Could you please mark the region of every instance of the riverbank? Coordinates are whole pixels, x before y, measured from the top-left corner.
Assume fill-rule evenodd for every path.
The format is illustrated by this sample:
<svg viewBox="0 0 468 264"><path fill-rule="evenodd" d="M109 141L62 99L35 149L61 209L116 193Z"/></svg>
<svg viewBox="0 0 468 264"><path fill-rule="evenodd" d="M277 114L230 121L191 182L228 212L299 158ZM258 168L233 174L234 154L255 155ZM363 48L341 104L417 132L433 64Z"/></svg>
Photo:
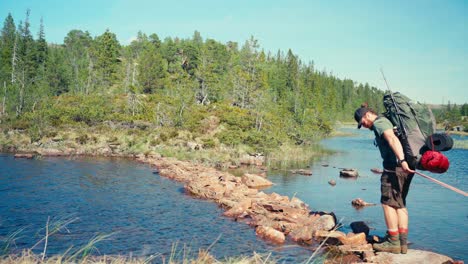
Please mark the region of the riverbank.
<svg viewBox="0 0 468 264"><path fill-rule="evenodd" d="M123 125L108 123L94 127L64 127L59 130L46 133L39 139L34 139L29 131L18 129L0 129L0 151L14 153L27 153L32 155L55 156L93 156L116 157L134 157L140 154L149 155L158 154L164 157L173 157L179 160L190 160L204 165L221 169L235 168L242 166L248 166L280 168L288 168L294 166L307 165L312 159L331 153L317 145L298 145L286 142L274 149L263 152L255 152L251 147L244 145L230 146L219 142L210 138L210 132L203 136L198 136L186 130L176 130L160 128L156 131L144 124Z"/></svg>

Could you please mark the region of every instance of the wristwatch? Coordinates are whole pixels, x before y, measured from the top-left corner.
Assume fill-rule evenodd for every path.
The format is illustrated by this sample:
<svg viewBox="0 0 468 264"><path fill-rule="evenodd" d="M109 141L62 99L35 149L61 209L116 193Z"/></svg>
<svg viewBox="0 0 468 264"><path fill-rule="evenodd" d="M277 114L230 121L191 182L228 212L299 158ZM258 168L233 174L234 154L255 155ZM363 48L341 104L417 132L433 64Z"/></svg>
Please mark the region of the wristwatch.
<svg viewBox="0 0 468 264"><path fill-rule="evenodd" d="M403 162L407 162L406 159L401 159L400 161L399 159L399 164L402 164Z"/></svg>

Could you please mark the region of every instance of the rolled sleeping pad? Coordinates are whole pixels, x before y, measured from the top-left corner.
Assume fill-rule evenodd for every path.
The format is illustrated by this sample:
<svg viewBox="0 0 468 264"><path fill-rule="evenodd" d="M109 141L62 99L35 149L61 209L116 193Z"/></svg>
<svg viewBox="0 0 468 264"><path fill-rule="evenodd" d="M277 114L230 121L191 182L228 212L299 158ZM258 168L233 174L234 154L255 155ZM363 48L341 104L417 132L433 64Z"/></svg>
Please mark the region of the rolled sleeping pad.
<svg viewBox="0 0 468 264"><path fill-rule="evenodd" d="M425 145L428 149L438 151L447 151L451 149L452 149L454 143L452 138L447 134L443 133L434 133L426 139Z"/></svg>

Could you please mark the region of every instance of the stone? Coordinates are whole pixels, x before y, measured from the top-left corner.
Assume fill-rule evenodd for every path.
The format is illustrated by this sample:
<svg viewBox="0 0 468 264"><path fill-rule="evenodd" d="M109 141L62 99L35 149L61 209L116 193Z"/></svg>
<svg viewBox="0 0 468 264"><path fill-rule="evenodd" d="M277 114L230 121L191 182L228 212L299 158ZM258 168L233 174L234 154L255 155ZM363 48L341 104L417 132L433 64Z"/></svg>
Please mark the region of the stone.
<svg viewBox="0 0 468 264"><path fill-rule="evenodd" d="M20 158L31 159L35 156L33 154L29 153L18 153L14 155L14 158Z"/></svg>
<svg viewBox="0 0 468 264"><path fill-rule="evenodd" d="M314 228L314 230L322 230L329 231L333 229L336 225L336 218L333 213L329 214L321 212L317 212L319 213L315 213L311 214L311 216L319 214L321 216L314 220L312 224Z"/></svg>
<svg viewBox="0 0 468 264"><path fill-rule="evenodd" d="M357 170L355 169L342 169L340 172L340 177L349 177L354 178L359 176L359 174Z"/></svg>
<svg viewBox="0 0 468 264"><path fill-rule="evenodd" d="M251 207L252 203L252 199L248 198L245 198L245 199L239 202L233 206L228 210L223 213L223 215L230 217L236 217L244 213L247 209Z"/></svg>
<svg viewBox="0 0 468 264"><path fill-rule="evenodd" d="M374 203L369 203L360 198L355 198L357 199L352 200L351 204L356 207L371 206L377 205Z"/></svg>
<svg viewBox="0 0 468 264"><path fill-rule="evenodd" d="M291 231L288 235L293 241L301 243L310 243L312 240L312 228L309 226L301 226L301 227L291 230Z"/></svg>
<svg viewBox="0 0 468 264"><path fill-rule="evenodd" d="M285 240L285 234L271 227L267 226L258 226L256 229L256 234L260 237L264 239L268 240L274 243L280 244L284 244Z"/></svg>
<svg viewBox="0 0 468 264"><path fill-rule="evenodd" d="M336 181L332 179L333 180L329 180L328 182L331 186L335 186L336 185Z"/></svg>
<svg viewBox="0 0 468 264"><path fill-rule="evenodd" d="M383 252L377 252L375 257L370 258L370 261L376 263L402 264L408 264L419 263L432 264L451 263L454 261L450 257L427 251L409 249L407 254L395 254Z"/></svg>
<svg viewBox="0 0 468 264"><path fill-rule="evenodd" d="M300 170L291 170L291 173L296 174L298 174L308 176L312 175L312 171L310 170L302 169L298 169Z"/></svg>
<svg viewBox="0 0 468 264"><path fill-rule="evenodd" d="M39 149L38 152L40 155L45 156L55 157L56 156L63 156L67 155L63 152L57 149L47 148L49 149Z"/></svg>
<svg viewBox="0 0 468 264"><path fill-rule="evenodd" d="M365 233L360 233L356 234L352 233L348 233L345 237L342 237L338 238L339 240L343 245L358 246L362 245L367 244L366 236Z"/></svg>
<svg viewBox="0 0 468 264"><path fill-rule="evenodd" d="M338 246L338 250L343 254L356 253L365 253L363 252L373 253L370 255L373 255L374 251L372 246L371 244L367 244L355 245L347 244L349 245L342 245Z"/></svg>
<svg viewBox="0 0 468 264"><path fill-rule="evenodd" d="M272 182L260 176L253 174L246 173L242 178L242 182L246 185L251 188L260 188L272 186L273 184Z"/></svg>
<svg viewBox="0 0 468 264"><path fill-rule="evenodd" d="M369 234L370 229L369 227L365 222L361 221L351 222L350 226L353 231L353 233L357 234L360 233L364 233L367 237Z"/></svg>

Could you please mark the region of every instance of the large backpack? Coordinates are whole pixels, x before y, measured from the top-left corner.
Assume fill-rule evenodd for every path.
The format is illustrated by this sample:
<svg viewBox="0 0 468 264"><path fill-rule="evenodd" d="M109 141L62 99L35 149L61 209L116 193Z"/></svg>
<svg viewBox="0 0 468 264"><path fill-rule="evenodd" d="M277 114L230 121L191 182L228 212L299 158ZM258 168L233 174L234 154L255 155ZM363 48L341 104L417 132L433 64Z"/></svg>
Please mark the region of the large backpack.
<svg viewBox="0 0 468 264"><path fill-rule="evenodd" d="M396 128L396 133L402 144L405 154L405 158L412 169L413 168L424 169L419 164L419 160L422 154L427 150L426 143L427 138L431 136L436 131L436 122L433 114L429 107L423 104L418 103L411 101L408 97L398 92L393 93L384 94L383 101L386 111L384 114L392 123Z"/></svg>

